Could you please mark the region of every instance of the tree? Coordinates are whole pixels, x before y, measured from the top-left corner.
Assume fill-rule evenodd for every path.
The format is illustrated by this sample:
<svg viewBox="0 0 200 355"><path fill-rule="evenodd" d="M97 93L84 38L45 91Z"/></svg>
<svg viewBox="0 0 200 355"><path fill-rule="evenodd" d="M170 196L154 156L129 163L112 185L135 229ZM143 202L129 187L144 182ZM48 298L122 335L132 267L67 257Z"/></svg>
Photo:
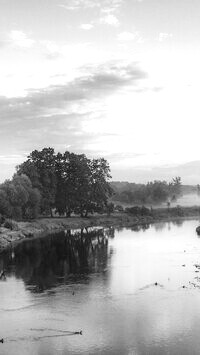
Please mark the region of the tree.
<svg viewBox="0 0 200 355"><path fill-rule="evenodd" d="M111 178L110 172L110 168L108 162L103 158L99 158L101 159L93 159L90 164L91 174L91 195L90 199L93 206L93 211L97 210L97 211L105 206L106 206L109 197L111 197L113 193L113 189L111 187L109 183L109 179Z"/></svg>
<svg viewBox="0 0 200 355"><path fill-rule="evenodd" d="M41 194L41 212L50 212L52 216L52 210L55 206L55 200L57 184L55 168L55 154L53 148L45 148L40 151L35 150L29 155L27 160L23 163L17 167L17 174L26 174L32 182L33 187L38 189Z"/></svg>
<svg viewBox="0 0 200 355"><path fill-rule="evenodd" d="M149 197L150 202L158 203L166 201L166 200L168 196L168 186L166 182L167 181L162 181L156 180L152 183L148 183L147 186L147 192L149 189L149 194L148 199Z"/></svg>
<svg viewBox="0 0 200 355"><path fill-rule="evenodd" d="M62 213L65 211L68 217L73 212L80 214L83 217L87 217L88 213L98 211L103 208L106 203L108 198L111 194L112 190L108 182L110 169L106 159L96 159L90 160L83 154L77 154L66 152L62 155L58 153L56 160L57 188L56 199L56 207L58 211Z"/></svg>
<svg viewBox="0 0 200 355"><path fill-rule="evenodd" d="M11 217L12 213L12 208L8 200L7 195L3 188L2 187L1 185L0 188L0 213L2 216Z"/></svg>
<svg viewBox="0 0 200 355"><path fill-rule="evenodd" d="M112 215L110 214L114 212L114 203L110 202L111 203L107 203L106 206L106 211L108 216Z"/></svg>
<svg viewBox="0 0 200 355"><path fill-rule="evenodd" d="M54 207L59 214L66 214L66 216L70 216L72 212L78 213L82 216L86 217L89 212L100 211L107 203L108 198L113 193L108 181L111 178L109 165L104 158L90 160L83 154L78 154L67 152L55 154L54 148L45 148L40 151L36 150L31 153L26 161L17 167L17 175L27 174L32 184L33 188L37 188L40 192L41 196L41 212L51 213Z"/></svg>
<svg viewBox="0 0 200 355"><path fill-rule="evenodd" d="M15 174L12 180L7 180L2 184L0 186L0 212L3 216L12 218L17 219L28 218L32 218L37 217L39 211L40 201L40 194L38 190L33 188L30 179L25 175L19 175Z"/></svg>
<svg viewBox="0 0 200 355"><path fill-rule="evenodd" d="M181 194L181 186L182 182L181 181L181 177L176 177L172 179L171 183L169 183L169 188L170 194L174 200L175 198Z"/></svg>

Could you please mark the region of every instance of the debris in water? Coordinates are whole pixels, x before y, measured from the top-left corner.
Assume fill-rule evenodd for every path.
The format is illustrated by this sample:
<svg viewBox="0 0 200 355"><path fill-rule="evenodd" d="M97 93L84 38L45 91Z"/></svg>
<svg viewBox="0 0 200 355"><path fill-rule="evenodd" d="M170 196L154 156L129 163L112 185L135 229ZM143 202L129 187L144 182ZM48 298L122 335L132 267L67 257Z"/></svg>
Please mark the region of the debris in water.
<svg viewBox="0 0 200 355"><path fill-rule="evenodd" d="M59 329L51 328L30 328L31 331L40 331L38 332L47 331L52 331L58 333L62 333L66 335L71 335L78 334L82 335L82 330L78 331L72 331Z"/></svg>
<svg viewBox="0 0 200 355"><path fill-rule="evenodd" d="M139 291L142 291L149 288L153 286L158 286L162 288L165 287L157 282L156 282L152 284L149 284L141 288L139 288Z"/></svg>
<svg viewBox="0 0 200 355"><path fill-rule="evenodd" d="M200 265L198 264L194 264L194 266L198 269L200 269Z"/></svg>
<svg viewBox="0 0 200 355"><path fill-rule="evenodd" d="M27 339L31 340L38 341L42 339L49 338L53 338L69 336L78 335L82 335L83 333L83 331L82 330L78 331L71 331L54 329L50 329L46 328L42 329L36 329L32 328L29 330L38 331L54 331L57 333L55 334L48 334L36 336L32 336L20 338L21 337L15 338L8 338L7 340L8 342L12 342L27 341ZM4 339L0 339L0 343L4 343Z"/></svg>

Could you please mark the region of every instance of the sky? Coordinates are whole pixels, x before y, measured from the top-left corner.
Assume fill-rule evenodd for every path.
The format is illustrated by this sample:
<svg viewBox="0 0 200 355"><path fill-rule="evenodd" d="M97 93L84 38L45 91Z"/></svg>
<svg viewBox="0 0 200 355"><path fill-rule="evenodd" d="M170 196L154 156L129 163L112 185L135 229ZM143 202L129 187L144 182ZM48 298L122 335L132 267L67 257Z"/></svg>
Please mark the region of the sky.
<svg viewBox="0 0 200 355"><path fill-rule="evenodd" d="M135 182L145 182L156 179L169 180L176 175L180 175L185 184L195 184L200 182L199 120L200 116L199 91L200 75L200 20L200 0L0 0L0 181L13 176L16 166L22 162L32 150L48 147L54 147L56 152L68 150L77 153L83 153L92 158L105 157L109 162L113 179Z"/></svg>

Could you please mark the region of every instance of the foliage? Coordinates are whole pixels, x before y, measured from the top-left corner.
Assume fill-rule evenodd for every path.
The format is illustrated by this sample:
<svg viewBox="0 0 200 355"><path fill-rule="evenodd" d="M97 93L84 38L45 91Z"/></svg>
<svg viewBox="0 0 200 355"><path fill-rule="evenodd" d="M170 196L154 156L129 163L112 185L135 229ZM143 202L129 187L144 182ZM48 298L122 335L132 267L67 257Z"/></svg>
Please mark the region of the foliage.
<svg viewBox="0 0 200 355"><path fill-rule="evenodd" d="M147 208L143 206L142 207L138 206L134 206L134 207L127 208L126 207L125 212L134 216L150 216L152 214L150 209Z"/></svg>
<svg viewBox="0 0 200 355"><path fill-rule="evenodd" d="M6 229L7 228L11 230L18 231L19 229L19 228L16 222L10 219L6 219L3 225Z"/></svg>
<svg viewBox="0 0 200 355"><path fill-rule="evenodd" d="M124 189L118 190L120 189L115 189L115 194L112 201L118 201L122 203L133 204L158 204L169 200L176 199L181 193L181 177L174 177L170 183L168 183L165 181L156 180L152 182L148 182L147 184L127 184Z"/></svg>
<svg viewBox="0 0 200 355"><path fill-rule="evenodd" d="M107 204L106 207L106 211L108 216L112 215L110 214L114 212L114 203L111 202Z"/></svg>
<svg viewBox="0 0 200 355"><path fill-rule="evenodd" d="M32 184L29 178L25 175L19 175L15 174L12 180L7 180L2 184L0 186L0 211L1 215L9 218L13 218L17 220L24 218L32 218L37 217L39 210L40 199L40 195L38 190L32 187Z"/></svg>
<svg viewBox="0 0 200 355"><path fill-rule="evenodd" d="M89 159L83 154L78 154L67 152L55 154L54 148L45 148L40 151L34 150L28 157L26 161L17 167L17 175L26 174L31 181L33 187L39 190L41 197L41 212L49 214L54 209L61 215L70 216L72 212L80 214L82 216L87 217L88 212L92 213L98 211L103 210L107 203L108 199L113 193L108 181L111 178L109 165L104 158L96 159Z"/></svg>
<svg viewBox="0 0 200 355"><path fill-rule="evenodd" d="M121 205L116 205L114 208L115 211L119 212L123 212L124 210L123 206Z"/></svg>
<svg viewBox="0 0 200 355"><path fill-rule="evenodd" d="M41 197L41 212L47 212L45 211L51 212L51 210L54 206L56 190L56 185L55 162L55 154L53 148L45 148L40 151L35 150L29 155L27 160L19 166L17 167L17 171L18 175L24 174L28 176L34 188L36 188L40 191Z"/></svg>

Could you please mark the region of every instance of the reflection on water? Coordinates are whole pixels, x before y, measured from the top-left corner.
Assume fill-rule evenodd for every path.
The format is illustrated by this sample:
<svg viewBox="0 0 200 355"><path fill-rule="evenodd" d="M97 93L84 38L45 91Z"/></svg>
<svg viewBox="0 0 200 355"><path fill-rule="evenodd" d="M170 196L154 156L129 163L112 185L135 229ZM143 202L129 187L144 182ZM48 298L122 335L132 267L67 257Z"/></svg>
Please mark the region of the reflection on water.
<svg viewBox="0 0 200 355"><path fill-rule="evenodd" d="M32 240L27 240L17 245L14 250L10 250L2 255L0 266L0 273L5 269L8 276L14 275L18 278L23 279L26 285L35 286L34 288L30 288L32 291L41 292L63 282L70 282L82 278L86 280L88 275L92 273L99 273L106 270L108 257L108 237L114 237L114 228L102 229L90 230L86 229L78 231L67 231L46 237Z"/></svg>
<svg viewBox="0 0 200 355"><path fill-rule="evenodd" d="M0 345L0 353L5 355L74 354L148 355L161 354L200 354L199 330L200 322L200 240L194 231L199 221L186 221L182 220L126 229L103 228L69 231L33 240L26 240L0 256L0 273L5 270L6 279L2 277L0 281L0 314L1 320L0 339L4 338L6 342Z"/></svg>

